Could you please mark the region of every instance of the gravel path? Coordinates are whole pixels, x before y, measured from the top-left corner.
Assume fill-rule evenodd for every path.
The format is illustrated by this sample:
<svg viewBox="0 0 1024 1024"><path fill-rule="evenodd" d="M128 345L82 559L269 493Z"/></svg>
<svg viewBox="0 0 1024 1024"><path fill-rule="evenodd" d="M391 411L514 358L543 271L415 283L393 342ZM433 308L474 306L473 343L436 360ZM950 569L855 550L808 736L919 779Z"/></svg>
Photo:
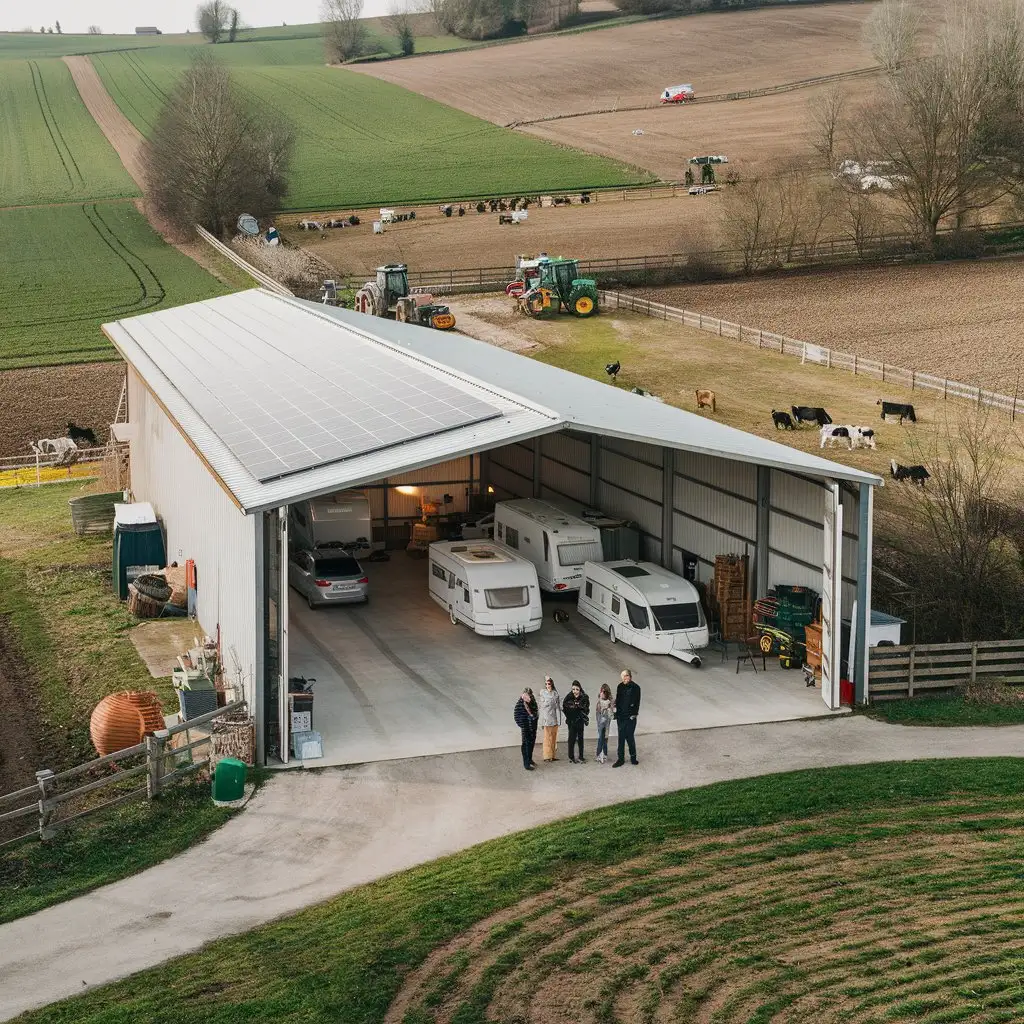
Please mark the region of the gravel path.
<svg viewBox="0 0 1024 1024"><path fill-rule="evenodd" d="M564 761L531 774L522 772L518 748L368 764L349 769L281 773L266 785L247 810L200 845L143 873L0 928L0 1020L188 953L218 937L238 933L333 896L339 892L490 839L572 815L590 808L719 781L831 765L968 756L1017 756L1024 747L1024 728L910 728L888 725L858 716L639 737L640 767L617 770L591 762L579 768Z"/></svg>

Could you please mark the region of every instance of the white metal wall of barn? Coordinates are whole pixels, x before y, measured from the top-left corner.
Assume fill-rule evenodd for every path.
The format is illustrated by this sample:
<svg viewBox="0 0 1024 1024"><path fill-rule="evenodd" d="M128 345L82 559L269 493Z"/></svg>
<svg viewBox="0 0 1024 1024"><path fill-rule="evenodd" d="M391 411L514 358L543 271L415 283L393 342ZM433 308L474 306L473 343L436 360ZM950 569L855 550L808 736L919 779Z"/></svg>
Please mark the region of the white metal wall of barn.
<svg viewBox="0 0 1024 1024"><path fill-rule="evenodd" d="M256 670L257 610L254 589L256 562L254 517L242 514L129 366L128 371L128 398L130 433L131 487L135 500L150 502L164 525L168 560L182 562L193 558L197 574L198 620L204 631L213 637L220 625L223 652L229 670L233 667L231 652L233 648L243 673L249 700L254 699L252 688Z"/></svg>
<svg viewBox="0 0 1024 1024"><path fill-rule="evenodd" d="M562 498L595 506L610 514L636 521L641 531L644 558L667 563L681 573L685 555L697 556L699 580L710 578L717 554L748 555L753 573L757 567L759 522L768 545L761 553L762 579L757 581L758 594L779 583L808 586L821 591L824 535L823 518L828 491L822 482L742 462L607 437L561 432L496 449L487 454L485 476L499 498L530 495L556 500ZM856 593L859 521L857 496L843 489L844 523L843 560L843 610L849 616ZM662 559L662 541L668 527L671 531L671 558ZM535 444L540 458L535 467Z"/></svg>

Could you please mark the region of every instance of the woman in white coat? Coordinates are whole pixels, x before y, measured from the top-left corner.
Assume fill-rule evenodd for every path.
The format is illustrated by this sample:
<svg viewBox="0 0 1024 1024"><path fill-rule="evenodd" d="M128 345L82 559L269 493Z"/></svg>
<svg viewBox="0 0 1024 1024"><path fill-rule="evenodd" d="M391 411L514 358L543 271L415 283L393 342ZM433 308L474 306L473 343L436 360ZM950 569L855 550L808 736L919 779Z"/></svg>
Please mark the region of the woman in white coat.
<svg viewBox="0 0 1024 1024"><path fill-rule="evenodd" d="M544 687L538 696L538 725L543 728L543 758L545 762L551 762L557 760L556 751L558 728L562 721L561 701L553 680L549 675L545 680Z"/></svg>

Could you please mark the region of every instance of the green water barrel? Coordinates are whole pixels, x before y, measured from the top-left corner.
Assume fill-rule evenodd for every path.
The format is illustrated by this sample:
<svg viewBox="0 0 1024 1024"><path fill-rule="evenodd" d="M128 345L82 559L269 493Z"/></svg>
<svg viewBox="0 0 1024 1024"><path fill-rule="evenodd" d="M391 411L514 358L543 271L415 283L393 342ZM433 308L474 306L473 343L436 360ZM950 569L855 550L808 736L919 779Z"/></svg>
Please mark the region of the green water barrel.
<svg viewBox="0 0 1024 1024"><path fill-rule="evenodd" d="M212 789L212 798L217 801L236 801L243 797L247 770L246 765L241 760L234 758L224 758L218 762L214 770Z"/></svg>
<svg viewBox="0 0 1024 1024"><path fill-rule="evenodd" d="M120 600L126 600L128 596L127 583L127 570L128 566L158 565L162 567L166 565L164 542L160 523L131 524L117 523L114 529L113 558L113 588Z"/></svg>

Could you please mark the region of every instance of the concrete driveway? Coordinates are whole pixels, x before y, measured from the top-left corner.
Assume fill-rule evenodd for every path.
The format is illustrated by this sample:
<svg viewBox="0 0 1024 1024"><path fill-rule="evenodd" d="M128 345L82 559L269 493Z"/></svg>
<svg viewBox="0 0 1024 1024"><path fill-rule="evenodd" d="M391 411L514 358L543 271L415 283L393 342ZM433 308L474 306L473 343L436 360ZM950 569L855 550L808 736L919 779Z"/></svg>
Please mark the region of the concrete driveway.
<svg viewBox="0 0 1024 1024"><path fill-rule="evenodd" d="M503 638L480 637L464 626L453 627L446 612L428 597L427 586L428 562L395 551L389 563L365 563L372 596L368 606L342 606L311 611L291 590L289 674L316 678L312 726L322 734L325 758L307 762L312 767L502 747L518 740L511 711L524 684L539 692L544 676L551 673L563 696L578 677L594 701L601 682L615 687L623 667L631 667L643 690L643 711L638 724L638 734L829 716L818 689L805 687L801 672L781 670L778 659L767 659L767 671L754 671L748 663L736 672L735 653L725 662L719 652L707 650L700 670L667 657L647 655L622 643L612 644L602 630L577 614L574 601L545 601L545 622L523 651ZM569 612L567 624L553 622L555 607Z"/></svg>
<svg viewBox="0 0 1024 1024"><path fill-rule="evenodd" d="M560 763L524 773L517 748L368 764L348 769L279 773L244 811L201 845L140 874L0 928L0 1019L79 993L191 951L216 938L249 929L363 883L493 838L565 817L592 807L719 781L800 768L882 761L967 756L1018 755L1024 747L1024 727L944 729L894 727L856 716L664 734L641 739L639 767Z"/></svg>

